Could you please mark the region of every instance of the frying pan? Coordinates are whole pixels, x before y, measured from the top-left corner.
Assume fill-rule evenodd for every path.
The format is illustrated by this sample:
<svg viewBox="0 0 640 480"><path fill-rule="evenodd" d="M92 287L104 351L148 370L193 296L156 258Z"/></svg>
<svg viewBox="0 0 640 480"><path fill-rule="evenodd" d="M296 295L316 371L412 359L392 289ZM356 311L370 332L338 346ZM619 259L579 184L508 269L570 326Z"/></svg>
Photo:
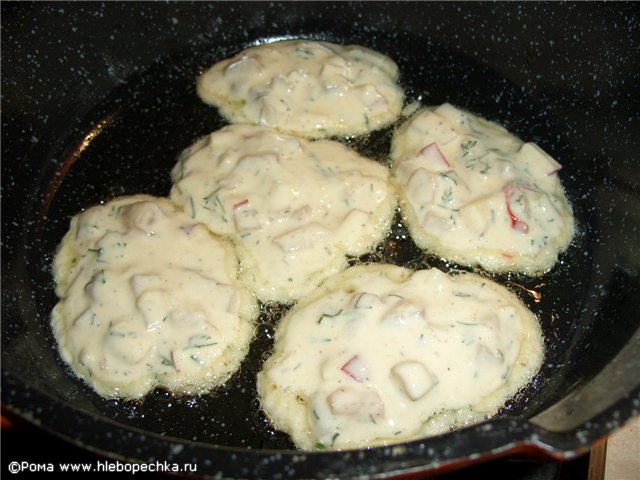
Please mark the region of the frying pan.
<svg viewBox="0 0 640 480"><path fill-rule="evenodd" d="M382 477L432 473L515 453L562 459L575 457L638 414L640 407L640 174L640 73L638 67L640 16L637 5L622 3L348 3L344 2L238 3L2 3L2 404L5 409L77 444L113 458L141 461L197 462L199 475L226 477ZM542 369L531 384L503 407L497 417L475 426L425 439L365 450L303 453L295 450L287 436L272 429L260 411L255 392L255 375L271 346L273 333L284 307L263 304L256 337L240 370L222 389L198 398L177 398L159 389L140 402L104 400L71 375L56 353L47 315L55 303L50 267L52 257L71 216L90 205L126 193L168 194L170 184L169 172L179 152L201 136L224 125L216 110L201 103L195 95L194 80L203 68L256 42L302 37L361 44L391 56L398 63L408 99L435 106L446 101L500 123L525 140L536 142L565 166L560 175L575 211L578 229L574 242L552 270L538 279L506 274L495 279L513 289L539 317L545 335L546 355ZM416 268L433 266L447 270L456 267L417 249L398 220L384 242L363 261L386 261ZM364 154L383 161L392 132L392 128L347 142Z"/></svg>

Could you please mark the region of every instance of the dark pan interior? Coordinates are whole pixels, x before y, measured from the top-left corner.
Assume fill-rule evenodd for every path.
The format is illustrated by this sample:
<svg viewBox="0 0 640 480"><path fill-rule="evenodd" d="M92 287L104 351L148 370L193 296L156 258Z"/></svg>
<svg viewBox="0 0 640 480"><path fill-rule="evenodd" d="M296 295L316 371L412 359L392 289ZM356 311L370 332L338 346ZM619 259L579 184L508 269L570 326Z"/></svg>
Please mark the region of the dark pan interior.
<svg viewBox="0 0 640 480"><path fill-rule="evenodd" d="M265 475L295 466L298 476L386 474L427 470L513 451L538 450L562 459L584 452L594 440L618 428L640 410L640 315L636 306L640 293L640 74L632 60L639 51L640 12L632 4L599 4L317 3L75 4L71 3L25 4L3 2L2 149L2 405L81 445L122 458L198 459L199 472L238 476ZM503 407L497 419L476 427L396 447L341 453L311 453L302 464L287 436L270 428L260 411L255 392L255 375L271 346L274 328L286 307L264 304L256 338L240 372L215 393L195 398L178 398L159 390L139 402L105 401L72 376L58 358L47 318L55 300L49 264L71 216L90 205L127 193L169 194L169 172L179 152L201 136L225 125L216 110L203 104L195 95L194 80L201 69L258 41L300 36L361 44L390 55L398 63L408 98L432 106L446 101L500 123L525 140L534 141L564 165L561 177L574 208L578 229L574 242L553 270L538 279L506 274L494 278L512 288L541 319L547 350L543 367L533 383ZM399 220L375 253L353 262L381 261L413 267L457 268L417 249ZM384 162L393 127L346 142L362 153Z"/></svg>

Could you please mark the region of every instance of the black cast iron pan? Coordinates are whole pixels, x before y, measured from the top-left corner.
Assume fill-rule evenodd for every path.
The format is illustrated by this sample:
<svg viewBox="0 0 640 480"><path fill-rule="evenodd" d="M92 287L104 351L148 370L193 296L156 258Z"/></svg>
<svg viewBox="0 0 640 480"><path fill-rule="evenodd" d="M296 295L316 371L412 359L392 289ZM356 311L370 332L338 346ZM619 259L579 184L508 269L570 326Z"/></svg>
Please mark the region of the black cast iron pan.
<svg viewBox="0 0 640 480"><path fill-rule="evenodd" d="M514 453L536 454L557 459L573 458L638 414L640 407L640 177L640 74L637 67L639 12L634 4L334 3L41 3L33 4L2 2L2 406L79 445L115 458L143 461L197 462L198 474L225 477L381 477L435 472ZM72 376L57 356L47 317L56 300L49 269L52 257L72 215L90 205L124 193L169 194L169 172L179 152L201 136L225 124L216 111L197 100L193 81L203 68L256 42L299 36L368 46L396 59L408 98L432 105L447 101L500 123L524 139L536 142L564 165L561 176L577 218L578 234L554 270L537 279L504 274L495 279L511 287L540 317L547 349L544 366L532 384L504 406L497 418L460 431L390 447L342 452L301 453L294 449L287 436L272 429L261 414L255 394L255 375L270 347L282 306L264 305L256 339L239 373L222 389L199 398L177 398L159 390L140 402L105 401ZM373 254L357 261L383 261L414 267L456 267L417 250L400 223ZM392 128L347 142L365 155L384 160Z"/></svg>

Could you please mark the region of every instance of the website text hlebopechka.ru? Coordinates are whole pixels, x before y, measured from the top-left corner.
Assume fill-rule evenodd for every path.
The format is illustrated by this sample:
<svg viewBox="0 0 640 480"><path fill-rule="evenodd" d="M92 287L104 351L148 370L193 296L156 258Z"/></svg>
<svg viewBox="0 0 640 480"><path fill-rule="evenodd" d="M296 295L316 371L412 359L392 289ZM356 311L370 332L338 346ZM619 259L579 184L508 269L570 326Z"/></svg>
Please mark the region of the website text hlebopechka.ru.
<svg viewBox="0 0 640 480"><path fill-rule="evenodd" d="M52 462L42 463L23 461L14 461L9 463L8 469L11 474L16 474L24 472L34 473L35 472L45 472L70 473L74 472L95 473L111 472L136 474L137 473L197 473L197 463L186 463L182 464L163 461L159 461L147 463L133 463L104 460L106 461L69 463L65 462L56 463Z"/></svg>

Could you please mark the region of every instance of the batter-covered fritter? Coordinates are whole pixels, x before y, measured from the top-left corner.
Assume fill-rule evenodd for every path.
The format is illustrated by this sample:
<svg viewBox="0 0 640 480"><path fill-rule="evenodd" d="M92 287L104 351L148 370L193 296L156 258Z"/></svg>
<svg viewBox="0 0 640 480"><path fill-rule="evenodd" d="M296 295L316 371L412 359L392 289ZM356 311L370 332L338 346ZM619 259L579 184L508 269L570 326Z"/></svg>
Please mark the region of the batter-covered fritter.
<svg viewBox="0 0 640 480"><path fill-rule="evenodd" d="M501 127L447 104L435 108L421 109L394 134L391 156L394 163L393 176L399 187L402 210L412 237L419 246L452 261L465 265L479 265L491 271L516 271L532 275L543 273L552 267L560 253L568 248L574 233L574 221L572 211L558 176L561 165L533 143L524 143Z"/></svg>
<svg viewBox="0 0 640 480"><path fill-rule="evenodd" d="M54 276L59 301L52 313L52 325L61 355L76 373L104 397L140 398L157 386L165 387L177 393L194 394L205 392L226 381L239 366L247 352L254 333L257 301L237 279L238 261L231 242L213 235L208 229L179 210L167 199L137 195L115 199L105 204L92 207L74 217L55 257Z"/></svg>
<svg viewBox="0 0 640 480"><path fill-rule="evenodd" d="M258 391L262 406L277 428L288 433L301 449L343 449L393 443L443 432L479 421L493 414L539 371L543 354L541 331L535 316L506 288L475 274L446 275L437 269L414 271L391 265L372 264L350 268L328 279L317 291L294 306L278 324L273 353L258 376Z"/></svg>
<svg viewBox="0 0 640 480"><path fill-rule="evenodd" d="M245 125L231 125L209 135L184 152L172 172L174 183L170 197L196 220L205 223L214 232L230 236L237 243L241 256L242 270L241 277L261 300L289 302L311 292L322 280L347 266L346 255L361 255L371 250L386 234L396 207L395 191L390 184L388 169L381 164L363 157L341 144L333 141L311 141L279 133L269 128Z"/></svg>
<svg viewBox="0 0 640 480"><path fill-rule="evenodd" d="M272 127L287 132L315 138L337 135L353 135L365 133L382 127L398 118L403 105L403 92L398 83L398 68L391 59L379 53L357 45L344 46L322 41L290 40L264 44L249 48L212 66L201 75L197 83L197 91L202 100L219 108L222 114L234 123L248 123Z"/></svg>

